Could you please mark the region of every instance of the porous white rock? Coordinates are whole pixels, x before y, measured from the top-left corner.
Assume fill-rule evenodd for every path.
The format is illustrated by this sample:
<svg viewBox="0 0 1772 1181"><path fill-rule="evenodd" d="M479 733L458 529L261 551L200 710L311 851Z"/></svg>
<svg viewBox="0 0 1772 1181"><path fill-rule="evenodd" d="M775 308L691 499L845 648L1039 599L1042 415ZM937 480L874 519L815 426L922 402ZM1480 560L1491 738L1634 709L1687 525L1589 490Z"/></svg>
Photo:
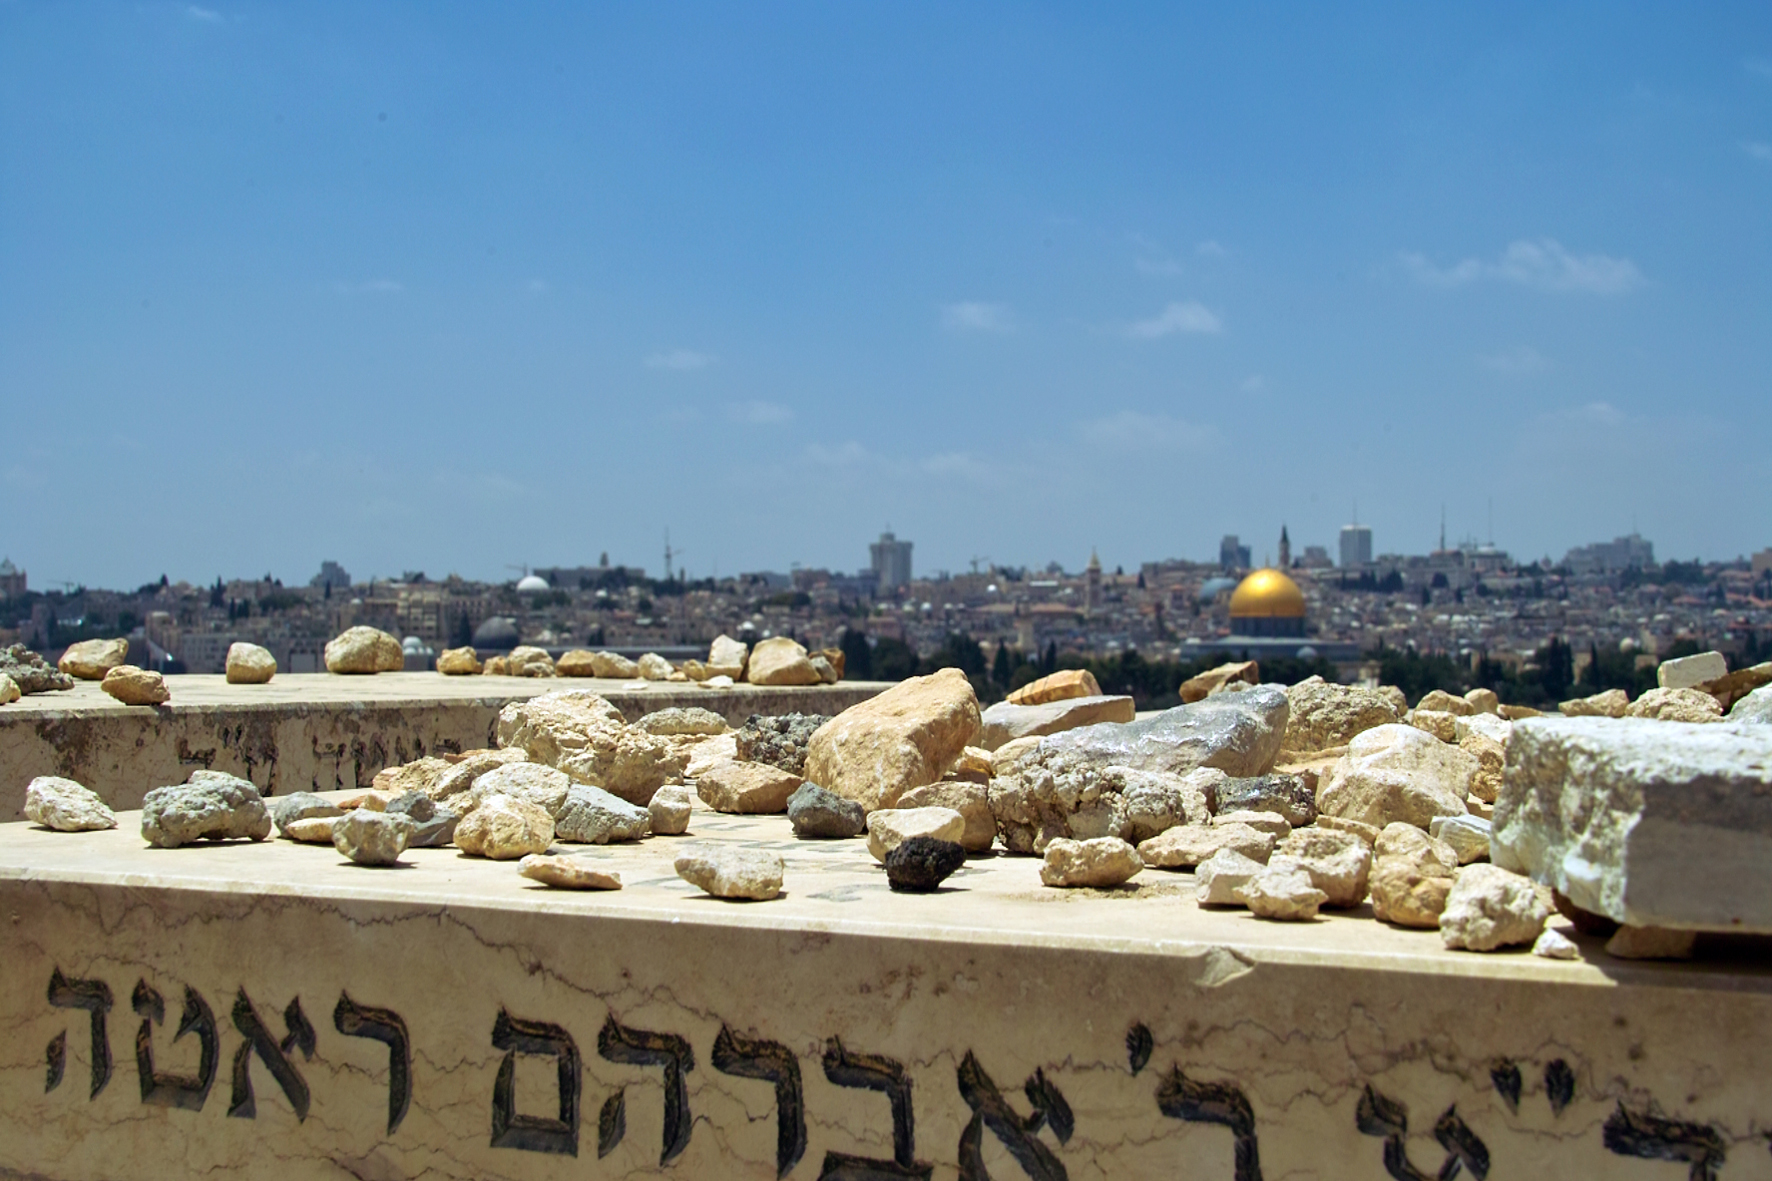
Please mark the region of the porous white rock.
<svg viewBox="0 0 1772 1181"><path fill-rule="evenodd" d="M1082 841L1059 839L1048 843L1041 870L1041 880L1046 886L1072 888L1077 887L1109 888L1123 883L1143 870L1143 863L1133 846L1117 837L1100 837Z"/></svg>
<svg viewBox="0 0 1772 1181"><path fill-rule="evenodd" d="M965 830L965 819L957 810L943 807L923 807L906 809L881 809L868 815L868 848L871 855L883 863L889 852L905 840L915 836L928 836L940 840L958 843Z"/></svg>
<svg viewBox="0 0 1772 1181"><path fill-rule="evenodd" d="M1320 812L1382 827L1399 820L1425 829L1435 815L1462 815L1478 765L1477 758L1454 746L1449 746L1409 725L1383 725L1357 735L1349 744L1349 750L1317 790L1317 807Z"/></svg>
<svg viewBox="0 0 1772 1181"><path fill-rule="evenodd" d="M1530 879L1491 864L1471 864L1457 873L1438 924L1445 947L1475 951L1490 951L1508 946L1534 943L1553 908Z"/></svg>
<svg viewBox="0 0 1772 1181"><path fill-rule="evenodd" d="M1772 724L1772 685L1754 690L1737 700L1733 705L1728 715L1728 720L1733 723L1762 724Z"/></svg>
<svg viewBox="0 0 1772 1181"><path fill-rule="evenodd" d="M1493 822L1469 814L1455 817L1435 817L1428 829L1434 838L1444 842L1455 851L1460 865L1487 859L1489 855Z"/></svg>
<svg viewBox="0 0 1772 1181"><path fill-rule="evenodd" d="M1703 683L1724 677L1728 671L1726 659L1721 652L1712 650L1664 661L1657 666L1657 683L1659 688L1670 689L1693 688Z"/></svg>
<svg viewBox="0 0 1772 1181"><path fill-rule="evenodd" d="M1576 959L1579 954L1579 948L1574 942L1555 929L1547 926L1533 944L1532 953L1536 956L1549 959L1566 960Z"/></svg>
<svg viewBox="0 0 1772 1181"><path fill-rule="evenodd" d="M1276 844L1268 863L1271 868L1286 869L1295 865L1306 871L1313 885L1327 895L1321 904L1336 908L1351 908L1360 905L1367 896L1373 852L1363 841L1349 833L1309 827L1297 830Z"/></svg>
<svg viewBox="0 0 1772 1181"><path fill-rule="evenodd" d="M746 900L770 900L780 895L784 873L784 862L778 855L761 850L729 847L704 847L676 857L674 866L678 876L716 897Z"/></svg>
<svg viewBox="0 0 1772 1181"><path fill-rule="evenodd" d="M1147 866L1168 869L1189 868L1198 865L1222 849L1230 849L1266 864L1275 846L1275 836L1235 823L1222 825L1186 825L1173 827L1137 846L1138 853Z"/></svg>
<svg viewBox="0 0 1772 1181"><path fill-rule="evenodd" d="M1443 743L1455 744L1457 740L1457 724L1459 716L1443 710L1432 710L1418 707L1407 715L1407 724L1432 735Z"/></svg>
<svg viewBox="0 0 1772 1181"><path fill-rule="evenodd" d="M1302 868L1264 869L1232 891L1234 899L1247 907L1256 917L1281 921L1307 921L1317 917L1318 909L1327 899L1327 895L1312 884L1310 876Z"/></svg>
<svg viewBox="0 0 1772 1181"><path fill-rule="evenodd" d="M117 823L114 813L97 794L71 779L53 776L38 776L27 785L23 812L28 820L55 831L70 832L103 830L116 827Z"/></svg>
<svg viewBox="0 0 1772 1181"><path fill-rule="evenodd" d="M618 890L623 887L618 871L598 869L580 857L565 855L527 854L518 861L519 872L522 876L555 888L575 889Z"/></svg>
<svg viewBox="0 0 1772 1181"><path fill-rule="evenodd" d="M1315 675L1286 689L1290 709L1283 744L1284 749L1295 752L1313 752L1347 744L1356 735L1376 726L1400 721L1400 714L1391 700L1376 690L1330 683Z"/></svg>
<svg viewBox="0 0 1772 1181"><path fill-rule="evenodd" d="M269 650L259 645L239 640L230 645L225 658L225 678L229 684L261 684L270 682L277 671L277 661Z"/></svg>
<svg viewBox="0 0 1772 1181"><path fill-rule="evenodd" d="M328 671L335 674L372 674L388 671L401 671L404 667L404 652L398 639L385 632L369 626L355 626L327 642L324 648L324 661Z"/></svg>
<svg viewBox="0 0 1772 1181"><path fill-rule="evenodd" d="M681 778L686 760L665 741L627 724L620 711L599 695L586 690L563 690L540 695L527 701L512 701L501 709L496 727L500 745L525 749L529 760L562 770L576 780L601 787L632 803L645 805L659 786Z"/></svg>
<svg viewBox="0 0 1772 1181"><path fill-rule="evenodd" d="M1722 720L1722 707L1715 697L1699 689L1687 688L1657 688L1647 692L1630 705L1626 712L1627 717L1691 723L1704 723Z"/></svg>
<svg viewBox="0 0 1772 1181"><path fill-rule="evenodd" d="M1230 848L1222 848L1195 868L1196 901L1203 905L1243 905L1234 894L1265 869L1264 864Z"/></svg>

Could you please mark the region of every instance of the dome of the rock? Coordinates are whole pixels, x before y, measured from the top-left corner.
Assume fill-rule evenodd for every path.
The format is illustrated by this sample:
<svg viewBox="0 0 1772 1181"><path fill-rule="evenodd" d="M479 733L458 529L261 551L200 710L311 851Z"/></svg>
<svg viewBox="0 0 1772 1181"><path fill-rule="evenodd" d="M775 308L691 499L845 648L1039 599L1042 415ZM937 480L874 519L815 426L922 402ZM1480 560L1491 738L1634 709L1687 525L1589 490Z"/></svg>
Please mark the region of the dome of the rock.
<svg viewBox="0 0 1772 1181"><path fill-rule="evenodd" d="M1268 568L1255 571L1243 579L1230 597L1229 610L1232 634L1258 636L1303 636L1306 611L1306 602L1302 591L1291 578L1279 570Z"/></svg>

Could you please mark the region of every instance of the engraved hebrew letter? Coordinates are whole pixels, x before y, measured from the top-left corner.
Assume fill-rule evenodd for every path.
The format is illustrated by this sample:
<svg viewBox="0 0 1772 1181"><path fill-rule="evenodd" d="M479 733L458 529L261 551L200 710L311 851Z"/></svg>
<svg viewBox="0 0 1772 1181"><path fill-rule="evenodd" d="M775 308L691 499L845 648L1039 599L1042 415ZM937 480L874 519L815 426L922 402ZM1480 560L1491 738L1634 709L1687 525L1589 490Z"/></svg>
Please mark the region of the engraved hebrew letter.
<svg viewBox="0 0 1772 1181"><path fill-rule="evenodd" d="M1726 1157L1726 1148L1720 1135L1712 1128L1702 1125L1664 1119L1644 1113L1633 1113L1620 1104L1604 1126L1603 1141L1609 1152L1623 1156L1688 1163L1688 1181L1715 1181Z"/></svg>
<svg viewBox="0 0 1772 1181"><path fill-rule="evenodd" d="M1258 1145L1252 1108L1243 1092L1230 1084L1201 1082L1188 1078L1176 1064L1157 1092L1158 1108L1165 1116L1189 1122L1217 1124L1229 1128L1233 1134L1233 1175L1236 1181L1261 1181Z"/></svg>
<svg viewBox="0 0 1772 1181"><path fill-rule="evenodd" d="M251 1056L256 1053L286 1096L300 1121L305 1121L310 1105L310 1091L288 1054L299 1047L305 1059L311 1060L316 1046L316 1033L302 1012L298 997L283 1011L287 1035L279 1043L259 1018L247 994L240 988L232 1012L233 1023L244 1039L232 1062L232 1093L228 1116L256 1119L256 1103L250 1073Z"/></svg>
<svg viewBox="0 0 1772 1181"><path fill-rule="evenodd" d="M136 1056L142 1103L195 1111L201 1111L214 1080L219 1062L219 1035L213 1013L199 994L186 985L181 1021L172 1039L175 1043L191 1032L197 1034L199 1046L199 1071L195 1078L155 1071L152 1046L152 1027L165 1022L163 998L143 980L139 980L132 994L132 1007L142 1020L136 1035Z"/></svg>
<svg viewBox="0 0 1772 1181"><path fill-rule="evenodd" d="M1069 1140L1074 1122L1068 1103L1039 1069L1023 1087L1035 1109L1033 1115L1023 1119L1011 1107L971 1052L967 1052L957 1070L958 1087L973 1115L963 1131L959 1146L960 1177L965 1181L989 1181L982 1157L982 1132L987 1126L1032 1181L1067 1181L1068 1173L1061 1162L1037 1137L1038 1130L1049 1121L1061 1144Z"/></svg>
<svg viewBox="0 0 1772 1181"><path fill-rule="evenodd" d="M490 1146L577 1156L580 1088L582 1080L581 1059L575 1042L562 1026L513 1018L502 1007L495 1022L492 1038L494 1048L506 1051L495 1079ZM556 1059L559 1115L557 1119L516 1114L515 1091L516 1054L550 1055Z"/></svg>
<svg viewBox="0 0 1772 1181"><path fill-rule="evenodd" d="M662 1066L664 1070L664 1119L660 1165L667 1164L687 1148L693 1128L688 1102L685 1074L694 1068L693 1052L687 1040L677 1035L630 1028L617 1023L611 1014L599 1032L598 1054L607 1061L640 1066ZM619 1136L609 1147L619 1142ZM625 1106L623 1124L625 1130Z"/></svg>
<svg viewBox="0 0 1772 1181"><path fill-rule="evenodd" d="M48 987L48 1003L53 1007L83 1009L89 1013L91 1048L91 1082L89 1098L95 1098L109 1081L112 1065L106 1015L112 1006L112 993L102 980L67 980L56 967ZM48 1052L49 1073L46 1092L60 1084L65 1063L65 1033L51 1041Z"/></svg>
<svg viewBox="0 0 1772 1181"><path fill-rule="evenodd" d="M1140 1022L1130 1027L1126 1036L1126 1044L1131 1073L1136 1077L1148 1063L1154 1048L1154 1041L1149 1028Z"/></svg>
<svg viewBox="0 0 1772 1181"><path fill-rule="evenodd" d="M838 1086L867 1089L882 1092L888 1096L893 1126L894 1159L890 1160L860 1157L828 1150L820 1174L820 1181L871 1181L888 1178L930 1178L933 1166L915 1161L911 1081L902 1063L882 1056L852 1053L846 1050L839 1038L833 1037L827 1044L822 1063L827 1079Z"/></svg>
<svg viewBox="0 0 1772 1181"><path fill-rule="evenodd" d="M389 1048L389 1084L387 1134L392 1135L407 1114L411 1098L411 1048L406 1026L399 1014L389 1009L358 1005L342 992L333 1014L335 1027L342 1035L379 1040Z"/></svg>
<svg viewBox="0 0 1772 1181"><path fill-rule="evenodd" d="M807 1137L798 1063L791 1050L781 1043L735 1035L724 1025L713 1047L712 1061L715 1069L725 1074L771 1082L774 1086L778 1128L777 1157L777 1181L787 1175L803 1156Z"/></svg>
<svg viewBox="0 0 1772 1181"><path fill-rule="evenodd" d="M1546 1096L1551 1106L1554 1115L1561 1115L1574 1099L1576 1083L1574 1072L1564 1059L1555 1059L1547 1065L1544 1072L1544 1083Z"/></svg>
<svg viewBox="0 0 1772 1181"><path fill-rule="evenodd" d="M1409 1160L1406 1153L1407 1113L1403 1105L1376 1092L1367 1086L1356 1111L1356 1125L1361 1134L1385 1138L1383 1161L1388 1175L1400 1181L1429 1181L1435 1176L1441 1181L1450 1181L1466 1168L1479 1181L1486 1178L1490 1161L1486 1145L1457 1115L1455 1105L1447 1109L1436 1122L1433 1135L1448 1154L1436 1174L1431 1175L1418 1170Z"/></svg>

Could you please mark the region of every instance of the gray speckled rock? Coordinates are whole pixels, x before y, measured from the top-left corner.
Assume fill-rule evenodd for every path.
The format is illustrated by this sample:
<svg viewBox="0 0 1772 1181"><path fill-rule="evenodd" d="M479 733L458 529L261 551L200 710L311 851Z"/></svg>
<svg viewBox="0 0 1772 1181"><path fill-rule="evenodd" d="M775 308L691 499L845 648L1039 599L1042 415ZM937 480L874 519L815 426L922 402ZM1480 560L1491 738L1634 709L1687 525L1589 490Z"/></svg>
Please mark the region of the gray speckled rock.
<svg viewBox="0 0 1772 1181"><path fill-rule="evenodd" d="M755 849L714 847L697 849L676 858L674 866L678 876L716 897L745 900L770 900L780 895L785 864L778 855Z"/></svg>
<svg viewBox="0 0 1772 1181"><path fill-rule="evenodd" d="M258 789L248 781L224 773L201 770L193 773L186 784L161 787L149 791L143 801L141 828L143 838L154 847L171 848L201 840L221 840L244 838L259 842L271 834L272 822Z"/></svg>
<svg viewBox="0 0 1772 1181"><path fill-rule="evenodd" d="M792 713L772 716L752 715L736 734L737 760L767 764L796 775L803 775L808 745L812 734L831 718L824 715Z"/></svg>
<svg viewBox="0 0 1772 1181"><path fill-rule="evenodd" d="M394 864L405 850L416 824L407 815L359 808L336 819L332 827L333 843L338 852L356 864L368 866L385 866Z"/></svg>
<svg viewBox="0 0 1772 1181"><path fill-rule="evenodd" d="M996 703L983 711L977 746L991 752L1018 738L1050 735L1098 723L1130 723L1136 719L1136 707L1132 697L1100 695L1065 699L1034 705L1018 705L1006 701Z"/></svg>
<svg viewBox="0 0 1772 1181"><path fill-rule="evenodd" d="M838 839L858 836L866 829L867 815L861 804L843 798L817 785L808 782L801 785L788 800L787 811L796 835L803 838L825 838Z"/></svg>
<svg viewBox="0 0 1772 1181"><path fill-rule="evenodd" d="M24 813L28 819L49 829L66 832L103 830L116 827L117 822L114 814L98 795L73 780L51 776L41 776L32 780L26 790Z"/></svg>
<svg viewBox="0 0 1772 1181"><path fill-rule="evenodd" d="M613 841L639 840L650 833L650 813L647 808L630 803L602 789L583 784L573 784L555 819L555 835L558 841L603 844Z"/></svg>
<svg viewBox="0 0 1772 1181"><path fill-rule="evenodd" d="M928 893L937 889L944 880L963 865L966 857L966 849L958 843L919 835L902 842L887 855L884 863L890 889L902 892Z"/></svg>
<svg viewBox="0 0 1772 1181"><path fill-rule="evenodd" d="M404 815L413 821L414 826L407 843L407 848L442 847L452 842L459 815L454 811L437 803L422 791L408 791L388 803L386 811L391 814Z"/></svg>
<svg viewBox="0 0 1772 1181"><path fill-rule="evenodd" d="M1284 688L1276 685L1261 685L1240 693L1223 693L1128 723L1109 723L1087 726L1042 738L1039 744L1016 762L1021 766L1045 766L1072 758L1100 767L1113 766L1181 774L1199 767L1215 767L1234 777L1261 776L1271 769L1288 721L1289 705Z"/></svg>
<svg viewBox="0 0 1772 1181"><path fill-rule="evenodd" d="M1299 776L1288 774L1267 774L1248 778L1226 778L1209 787L1206 793L1208 805L1214 813L1241 811L1270 812L1281 816L1294 828L1311 825L1318 818L1314 792Z"/></svg>
<svg viewBox="0 0 1772 1181"><path fill-rule="evenodd" d="M22 644L14 644L0 650L0 673L7 674L23 695L60 690L71 690L75 684L74 678L48 664L41 655L28 649Z"/></svg>
<svg viewBox="0 0 1772 1181"><path fill-rule="evenodd" d="M267 809L278 830L283 832L292 822L317 817L335 817L343 815L345 810L333 802L311 792L297 792L284 796L275 796L266 802Z"/></svg>

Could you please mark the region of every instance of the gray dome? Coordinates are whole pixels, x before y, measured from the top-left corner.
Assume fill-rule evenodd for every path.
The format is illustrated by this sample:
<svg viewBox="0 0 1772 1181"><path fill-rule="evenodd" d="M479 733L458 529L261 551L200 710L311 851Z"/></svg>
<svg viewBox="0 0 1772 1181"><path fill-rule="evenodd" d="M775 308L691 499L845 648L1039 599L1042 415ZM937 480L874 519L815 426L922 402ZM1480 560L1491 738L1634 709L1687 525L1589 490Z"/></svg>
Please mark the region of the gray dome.
<svg viewBox="0 0 1772 1181"><path fill-rule="evenodd" d="M493 616L482 622L475 630L473 637L473 644L475 648L498 649L508 649L516 647L519 643L519 635L514 620L508 617Z"/></svg>

